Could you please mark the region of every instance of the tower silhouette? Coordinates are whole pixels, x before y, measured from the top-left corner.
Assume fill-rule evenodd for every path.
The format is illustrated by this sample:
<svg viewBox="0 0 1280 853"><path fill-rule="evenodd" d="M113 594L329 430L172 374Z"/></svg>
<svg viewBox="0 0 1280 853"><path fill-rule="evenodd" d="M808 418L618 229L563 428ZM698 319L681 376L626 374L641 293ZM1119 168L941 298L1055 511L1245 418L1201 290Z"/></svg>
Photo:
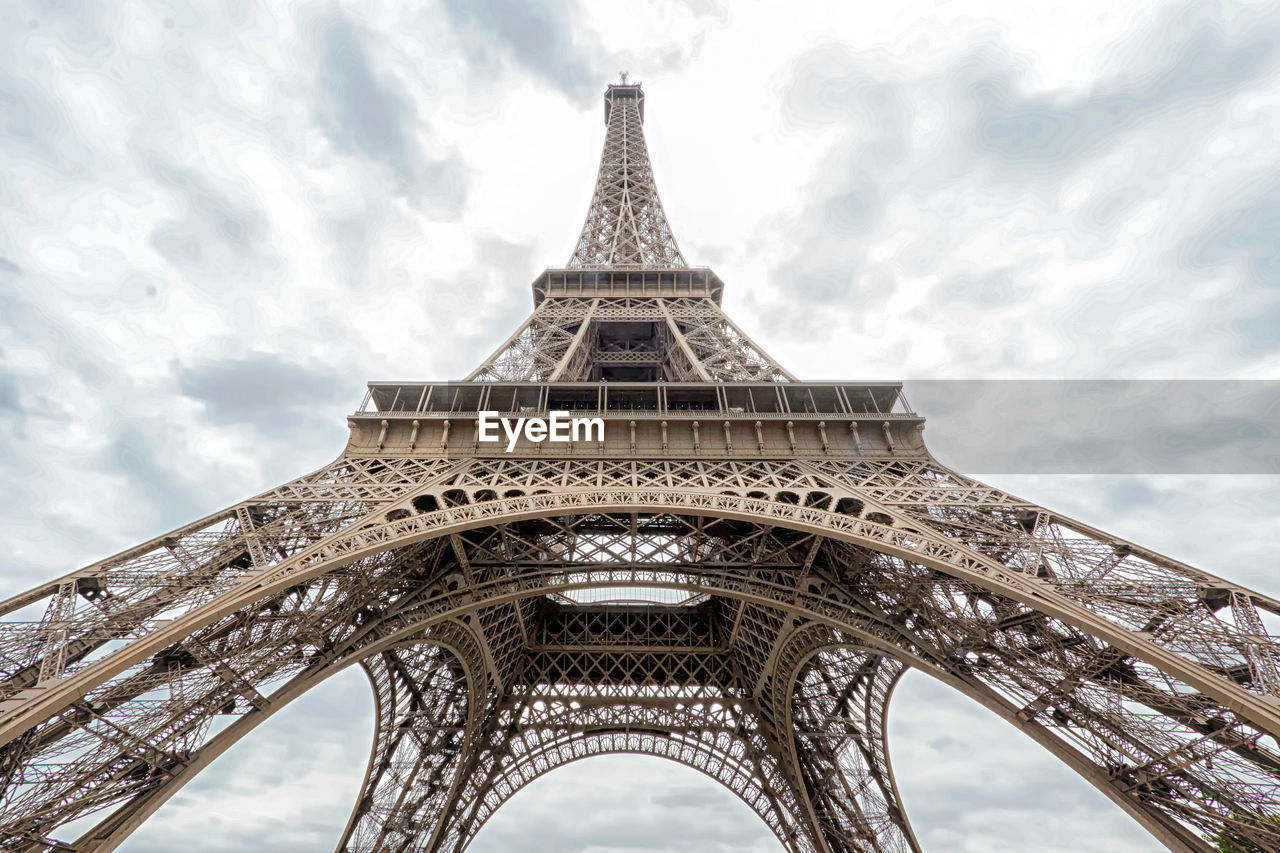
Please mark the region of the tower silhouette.
<svg viewBox="0 0 1280 853"><path fill-rule="evenodd" d="M229 747L290 701L348 665L363 667L375 696L376 733L362 788L337 849L344 851L460 851L512 793L551 769L585 756L618 752L650 753L686 764L725 784L759 815L789 852L918 851L886 750L886 716L894 686L909 667L923 671L991 709L1075 770L1174 851L1280 849L1280 643L1265 630L1258 609L1280 615L1280 602L964 477L933 459L897 382L798 382L721 311L722 282L710 269L688 266L663 212L645 145L643 88L623 80L604 93L606 135L593 202L569 264L536 277L531 316L463 382L371 383L337 460L313 473L0 603L10 620L0 623L0 841L5 849L108 852ZM62 838L61 826L94 813L98 822L75 839ZM584 422L553 441L556 418Z"/></svg>

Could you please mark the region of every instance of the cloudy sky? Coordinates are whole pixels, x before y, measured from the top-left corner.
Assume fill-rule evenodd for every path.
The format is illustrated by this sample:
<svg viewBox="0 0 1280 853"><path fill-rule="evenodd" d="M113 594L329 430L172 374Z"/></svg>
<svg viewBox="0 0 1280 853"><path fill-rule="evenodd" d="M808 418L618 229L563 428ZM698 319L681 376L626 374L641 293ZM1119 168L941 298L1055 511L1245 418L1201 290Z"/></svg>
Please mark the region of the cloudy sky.
<svg viewBox="0 0 1280 853"><path fill-rule="evenodd" d="M529 281L568 258L588 203L603 131L600 92L623 69L646 84L648 141L669 217L689 261L713 266L727 283L726 310L798 376L885 379L1280 380L1280 11L1274 5L1074 0L1070 3L564 2L521 0L283 4L8 0L0 14L0 595L69 570L324 464L339 452L365 380L461 377L529 311ZM891 733L908 809L928 850L1155 851L1133 822L1010 728L920 676L900 687ZM371 702L358 672L346 672L305 697L220 760L133 837L124 850L331 849L346 818L368 753ZM548 775L514 798L479 835L473 851L778 851L761 822L716 784L659 759L594 758ZM992 474L998 485L1223 575L1280 594L1273 544L1280 536L1280 480L1274 466L1237 467L1271 474L1219 475L1167 460L1150 473ZM930 422L929 441L943 460L962 456L972 423L952 407Z"/></svg>

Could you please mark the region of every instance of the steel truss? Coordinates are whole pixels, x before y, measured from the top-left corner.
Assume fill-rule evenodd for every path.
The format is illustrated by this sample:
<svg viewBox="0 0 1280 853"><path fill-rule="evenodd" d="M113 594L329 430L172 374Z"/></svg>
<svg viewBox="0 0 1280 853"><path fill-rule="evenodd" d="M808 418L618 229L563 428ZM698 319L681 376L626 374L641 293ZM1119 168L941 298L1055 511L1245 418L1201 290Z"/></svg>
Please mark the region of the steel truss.
<svg viewBox="0 0 1280 853"><path fill-rule="evenodd" d="M925 672L976 700L1054 753L1174 851L1211 851L1210 838L1229 838L1242 851L1280 848L1280 646L1259 614L1280 614L1280 602L1001 492L941 466L922 445L914 415L881 414L874 388L865 389L871 410L853 408L847 388L810 394L723 317L715 294L681 295L711 281L670 277L547 278L534 315L472 378L517 383L510 399L549 400L532 382L599 383L640 370L653 382L723 383L701 403L666 392L661 414L602 410L607 438L559 448L525 441L509 453L480 446L456 400L431 409L426 385L416 386L419 410L403 410L398 394L352 416L349 447L326 468L0 603L0 780L0 846L16 850L110 851L211 762L281 708L345 666L361 665L374 691L377 727L364 782L339 851L461 851L510 796L549 770L590 755L633 751L674 759L725 784L794 852L919 851L888 760L886 717L894 685L908 667ZM574 263L683 265L660 210L639 131L639 86L610 87L600 184ZM745 412L733 383L769 388L761 408ZM74 840L59 838L62 826L92 814L98 823Z"/></svg>
<svg viewBox="0 0 1280 853"><path fill-rule="evenodd" d="M599 381L602 368L630 365L653 365L656 378L672 381L774 381L795 379L743 333L710 297L621 297L602 305L603 298L545 298L512 336L466 379L470 381L566 382ZM621 324L649 324L654 331L639 340L609 340L608 330Z"/></svg>
<svg viewBox="0 0 1280 853"><path fill-rule="evenodd" d="M608 88L605 98L605 120L608 129L594 194L585 223L569 266L574 267L622 268L633 267L678 268L687 266L665 216L653 176L643 132L644 96L640 85L615 85Z"/></svg>

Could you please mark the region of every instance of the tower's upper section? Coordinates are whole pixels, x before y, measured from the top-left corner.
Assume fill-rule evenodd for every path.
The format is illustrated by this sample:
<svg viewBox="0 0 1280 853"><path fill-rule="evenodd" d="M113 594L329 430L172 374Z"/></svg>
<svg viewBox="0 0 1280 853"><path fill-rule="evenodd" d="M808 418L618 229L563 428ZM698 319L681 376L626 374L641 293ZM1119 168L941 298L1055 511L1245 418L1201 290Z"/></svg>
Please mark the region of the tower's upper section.
<svg viewBox="0 0 1280 853"><path fill-rule="evenodd" d="M644 95L641 85L625 83L625 75L622 83L609 85L604 97L607 132L594 194L583 229L568 267L583 269L681 269L689 267L678 247L664 212L655 183L643 133Z"/></svg>
<svg viewBox="0 0 1280 853"><path fill-rule="evenodd" d="M606 139L591 210L570 265L546 270L533 281L534 310L521 325L461 382L371 383L367 402L351 422L357 426L348 452L384 454L392 447L430 447L446 454L509 452L481 438L480 413L500 412L517 420L556 412L599 413L609 425L603 443L589 438L535 448L533 439L523 439L522 453L631 457L651 454L688 459L706 454L794 457L798 452L820 454L857 453L872 445L885 450L922 447L918 417L904 410L898 384L801 383L753 341L721 310L722 282L709 268L689 267L676 245L657 194L642 133L643 91L627 81L609 86L605 96Z"/></svg>

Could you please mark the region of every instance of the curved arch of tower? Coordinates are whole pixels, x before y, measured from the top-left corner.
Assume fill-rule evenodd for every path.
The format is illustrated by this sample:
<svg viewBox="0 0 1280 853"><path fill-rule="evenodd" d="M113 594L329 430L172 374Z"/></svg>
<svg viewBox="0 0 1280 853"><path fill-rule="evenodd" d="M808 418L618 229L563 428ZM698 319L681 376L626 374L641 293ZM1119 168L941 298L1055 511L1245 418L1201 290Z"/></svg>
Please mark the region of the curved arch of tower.
<svg viewBox="0 0 1280 853"><path fill-rule="evenodd" d="M348 447L325 468L3 602L0 626L0 847L28 851L109 852L218 756L278 710L343 667L361 665L375 694L376 732L359 797L337 848L341 851L461 851L507 798L544 772L589 755L631 751L670 758L720 781L753 809L792 853L919 851L887 757L886 716L897 679L914 667L975 699L1051 751L1174 851L1210 851L1224 837L1243 850L1280 849L1280 641L1266 631L1259 612L1280 613L1280 602L969 479L935 461L898 383L798 382L722 313L719 277L685 263L661 206L644 142L642 87L617 84L605 93L606 139L592 205L570 263L535 279L533 314L465 381L374 383L350 423ZM483 412L502 418L597 418L601 427L549 442L532 430L488 441ZM73 839L61 827L92 814L97 822Z"/></svg>

